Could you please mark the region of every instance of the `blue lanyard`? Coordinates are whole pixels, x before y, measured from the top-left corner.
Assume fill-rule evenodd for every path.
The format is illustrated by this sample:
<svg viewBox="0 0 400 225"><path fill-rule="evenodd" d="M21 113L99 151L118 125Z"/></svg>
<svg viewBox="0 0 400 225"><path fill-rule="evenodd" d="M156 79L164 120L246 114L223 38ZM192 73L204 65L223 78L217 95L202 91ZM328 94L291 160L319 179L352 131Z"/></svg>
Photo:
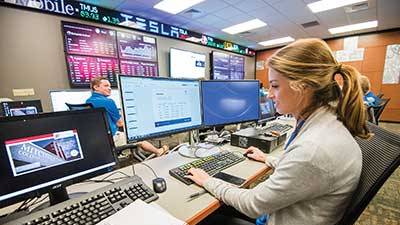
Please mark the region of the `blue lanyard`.
<svg viewBox="0 0 400 225"><path fill-rule="evenodd" d="M284 148L285 152L287 148L297 135L303 125L304 125L305 121L306 120L303 120L299 121L295 129L292 133L289 139Z"/></svg>

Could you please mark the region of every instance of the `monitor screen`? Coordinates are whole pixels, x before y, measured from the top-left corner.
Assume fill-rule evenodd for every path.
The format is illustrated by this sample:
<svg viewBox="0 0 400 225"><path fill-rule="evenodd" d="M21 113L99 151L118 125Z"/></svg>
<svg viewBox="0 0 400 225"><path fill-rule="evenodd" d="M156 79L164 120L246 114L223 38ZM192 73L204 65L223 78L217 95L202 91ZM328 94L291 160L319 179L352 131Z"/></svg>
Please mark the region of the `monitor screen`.
<svg viewBox="0 0 400 225"><path fill-rule="evenodd" d="M260 101L260 120L264 121L271 120L275 118L276 111L275 107L275 103L271 99L267 98L263 98L262 97L263 101Z"/></svg>
<svg viewBox="0 0 400 225"><path fill-rule="evenodd" d="M170 76L173 78L180 78L197 79L205 77L205 65L206 55L178 49L172 48L170 50Z"/></svg>
<svg viewBox="0 0 400 225"><path fill-rule="evenodd" d="M92 92L89 90L51 90L49 93L50 95L52 106L54 112L63 111L68 111L69 109L65 103L74 104L80 104L85 103L88 98L90 97ZM121 109L121 106L119 94L118 90L113 89L109 98L113 99L116 104L118 109Z"/></svg>
<svg viewBox="0 0 400 225"><path fill-rule="evenodd" d="M199 128L202 123L201 114L200 91L200 81L191 80L158 78L130 76L119 76L119 88L122 102L125 126L125 130L128 142L133 142L150 138Z"/></svg>
<svg viewBox="0 0 400 225"><path fill-rule="evenodd" d="M0 130L7 130L0 133L0 179L2 183L0 187L0 206L4 206L21 200L39 195L61 186L67 185L106 172L116 164L113 152L113 144L111 134L109 134L104 109L89 109L89 110L61 112L17 117L6 117L0 118Z"/></svg>
<svg viewBox="0 0 400 225"><path fill-rule="evenodd" d="M116 38L117 34L115 30L108 29L100 27L68 22L63 21L62 25L67 66L70 82L72 87L89 87L90 81L93 78L99 76L107 77L107 78L113 86L116 86L116 75L120 73Z"/></svg>
<svg viewBox="0 0 400 225"><path fill-rule="evenodd" d="M137 34L117 31L117 41L119 52L121 74L126 75L149 76L158 76L157 44L155 38L148 36Z"/></svg>
<svg viewBox="0 0 400 225"><path fill-rule="evenodd" d="M233 55L220 52L213 51L211 55L212 62L211 71L211 75L212 79L217 80L243 80L244 78L245 71L244 66L245 58L241 56Z"/></svg>
<svg viewBox="0 0 400 225"><path fill-rule="evenodd" d="M43 112L41 102L40 100L26 100L24 101L17 101L1 102L1 107L2 115L0 116L18 116L36 114Z"/></svg>
<svg viewBox="0 0 400 225"><path fill-rule="evenodd" d="M249 121L254 121L259 119L259 80L243 80L241 81L204 81L201 83L202 97L203 121L203 125L208 126L237 123Z"/></svg>

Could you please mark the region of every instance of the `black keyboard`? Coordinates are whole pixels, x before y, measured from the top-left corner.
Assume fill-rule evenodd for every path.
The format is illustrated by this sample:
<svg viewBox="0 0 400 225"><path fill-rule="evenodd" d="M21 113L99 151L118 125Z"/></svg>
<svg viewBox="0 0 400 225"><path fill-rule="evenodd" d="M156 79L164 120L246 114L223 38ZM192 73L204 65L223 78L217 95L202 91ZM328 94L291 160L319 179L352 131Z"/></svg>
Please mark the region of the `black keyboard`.
<svg viewBox="0 0 400 225"><path fill-rule="evenodd" d="M272 134L272 132L273 132L277 133L282 134L290 130L293 126L289 125L289 124L271 123L261 129L262 131L263 132L267 134Z"/></svg>
<svg viewBox="0 0 400 225"><path fill-rule="evenodd" d="M189 163L185 164L173 169L169 170L169 174L185 184L189 185L194 183L193 181L184 177L187 173L190 168L200 168L206 171L210 175L212 176L221 171L236 164L245 160L245 158L240 154L236 154L232 152L225 151L210 156L199 159Z"/></svg>
<svg viewBox="0 0 400 225"><path fill-rule="evenodd" d="M148 203L159 198L139 177L135 176L115 183L86 194L80 197L63 202L19 219L6 223L6 225L61 225L93 225L112 215L137 199L140 199Z"/></svg>

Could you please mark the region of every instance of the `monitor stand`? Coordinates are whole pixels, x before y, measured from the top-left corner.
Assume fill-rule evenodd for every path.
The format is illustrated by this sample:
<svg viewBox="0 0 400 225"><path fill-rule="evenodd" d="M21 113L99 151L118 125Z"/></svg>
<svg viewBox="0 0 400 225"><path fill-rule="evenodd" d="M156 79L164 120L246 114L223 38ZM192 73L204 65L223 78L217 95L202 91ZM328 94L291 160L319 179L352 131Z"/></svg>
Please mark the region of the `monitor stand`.
<svg viewBox="0 0 400 225"><path fill-rule="evenodd" d="M181 146L178 151L181 155L185 157L196 158L201 158L209 156L215 154L219 152L218 147L217 147L203 143L199 143L199 130L196 130L188 132L189 138L189 144Z"/></svg>
<svg viewBox="0 0 400 225"><path fill-rule="evenodd" d="M49 201L47 201L39 205L33 209L32 210L30 213L38 211L57 204L68 200L70 199L77 198L87 193L88 192L76 192L68 194L66 187L61 186L51 190L48 192L49 196Z"/></svg>

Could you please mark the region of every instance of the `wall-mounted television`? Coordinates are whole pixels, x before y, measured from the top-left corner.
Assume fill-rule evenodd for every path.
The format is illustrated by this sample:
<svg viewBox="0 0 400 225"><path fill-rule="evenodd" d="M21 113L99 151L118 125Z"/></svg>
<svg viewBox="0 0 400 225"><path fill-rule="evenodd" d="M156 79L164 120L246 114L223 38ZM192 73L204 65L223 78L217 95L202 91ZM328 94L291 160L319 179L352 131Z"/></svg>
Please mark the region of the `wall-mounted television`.
<svg viewBox="0 0 400 225"><path fill-rule="evenodd" d="M185 50L175 49L177 48L170 48L170 77L174 78L178 78L197 79L205 77L205 67L206 55Z"/></svg>
<svg viewBox="0 0 400 225"><path fill-rule="evenodd" d="M216 80L240 80L244 79L245 72L245 58L241 56L223 53L223 52L212 51L211 56L211 79Z"/></svg>
<svg viewBox="0 0 400 225"><path fill-rule="evenodd" d="M157 44L156 42L156 38L132 33L121 32L117 31L117 42L119 51L120 65L122 75L149 76L153 77L158 76Z"/></svg>
<svg viewBox="0 0 400 225"><path fill-rule="evenodd" d="M158 76L158 71L157 48L156 38L148 36L133 33L121 32L100 27L68 22L62 22L62 26L67 67L71 87L89 87L92 78L100 76L106 77L110 82L113 87L117 86L116 75L118 74L142 76Z"/></svg>

